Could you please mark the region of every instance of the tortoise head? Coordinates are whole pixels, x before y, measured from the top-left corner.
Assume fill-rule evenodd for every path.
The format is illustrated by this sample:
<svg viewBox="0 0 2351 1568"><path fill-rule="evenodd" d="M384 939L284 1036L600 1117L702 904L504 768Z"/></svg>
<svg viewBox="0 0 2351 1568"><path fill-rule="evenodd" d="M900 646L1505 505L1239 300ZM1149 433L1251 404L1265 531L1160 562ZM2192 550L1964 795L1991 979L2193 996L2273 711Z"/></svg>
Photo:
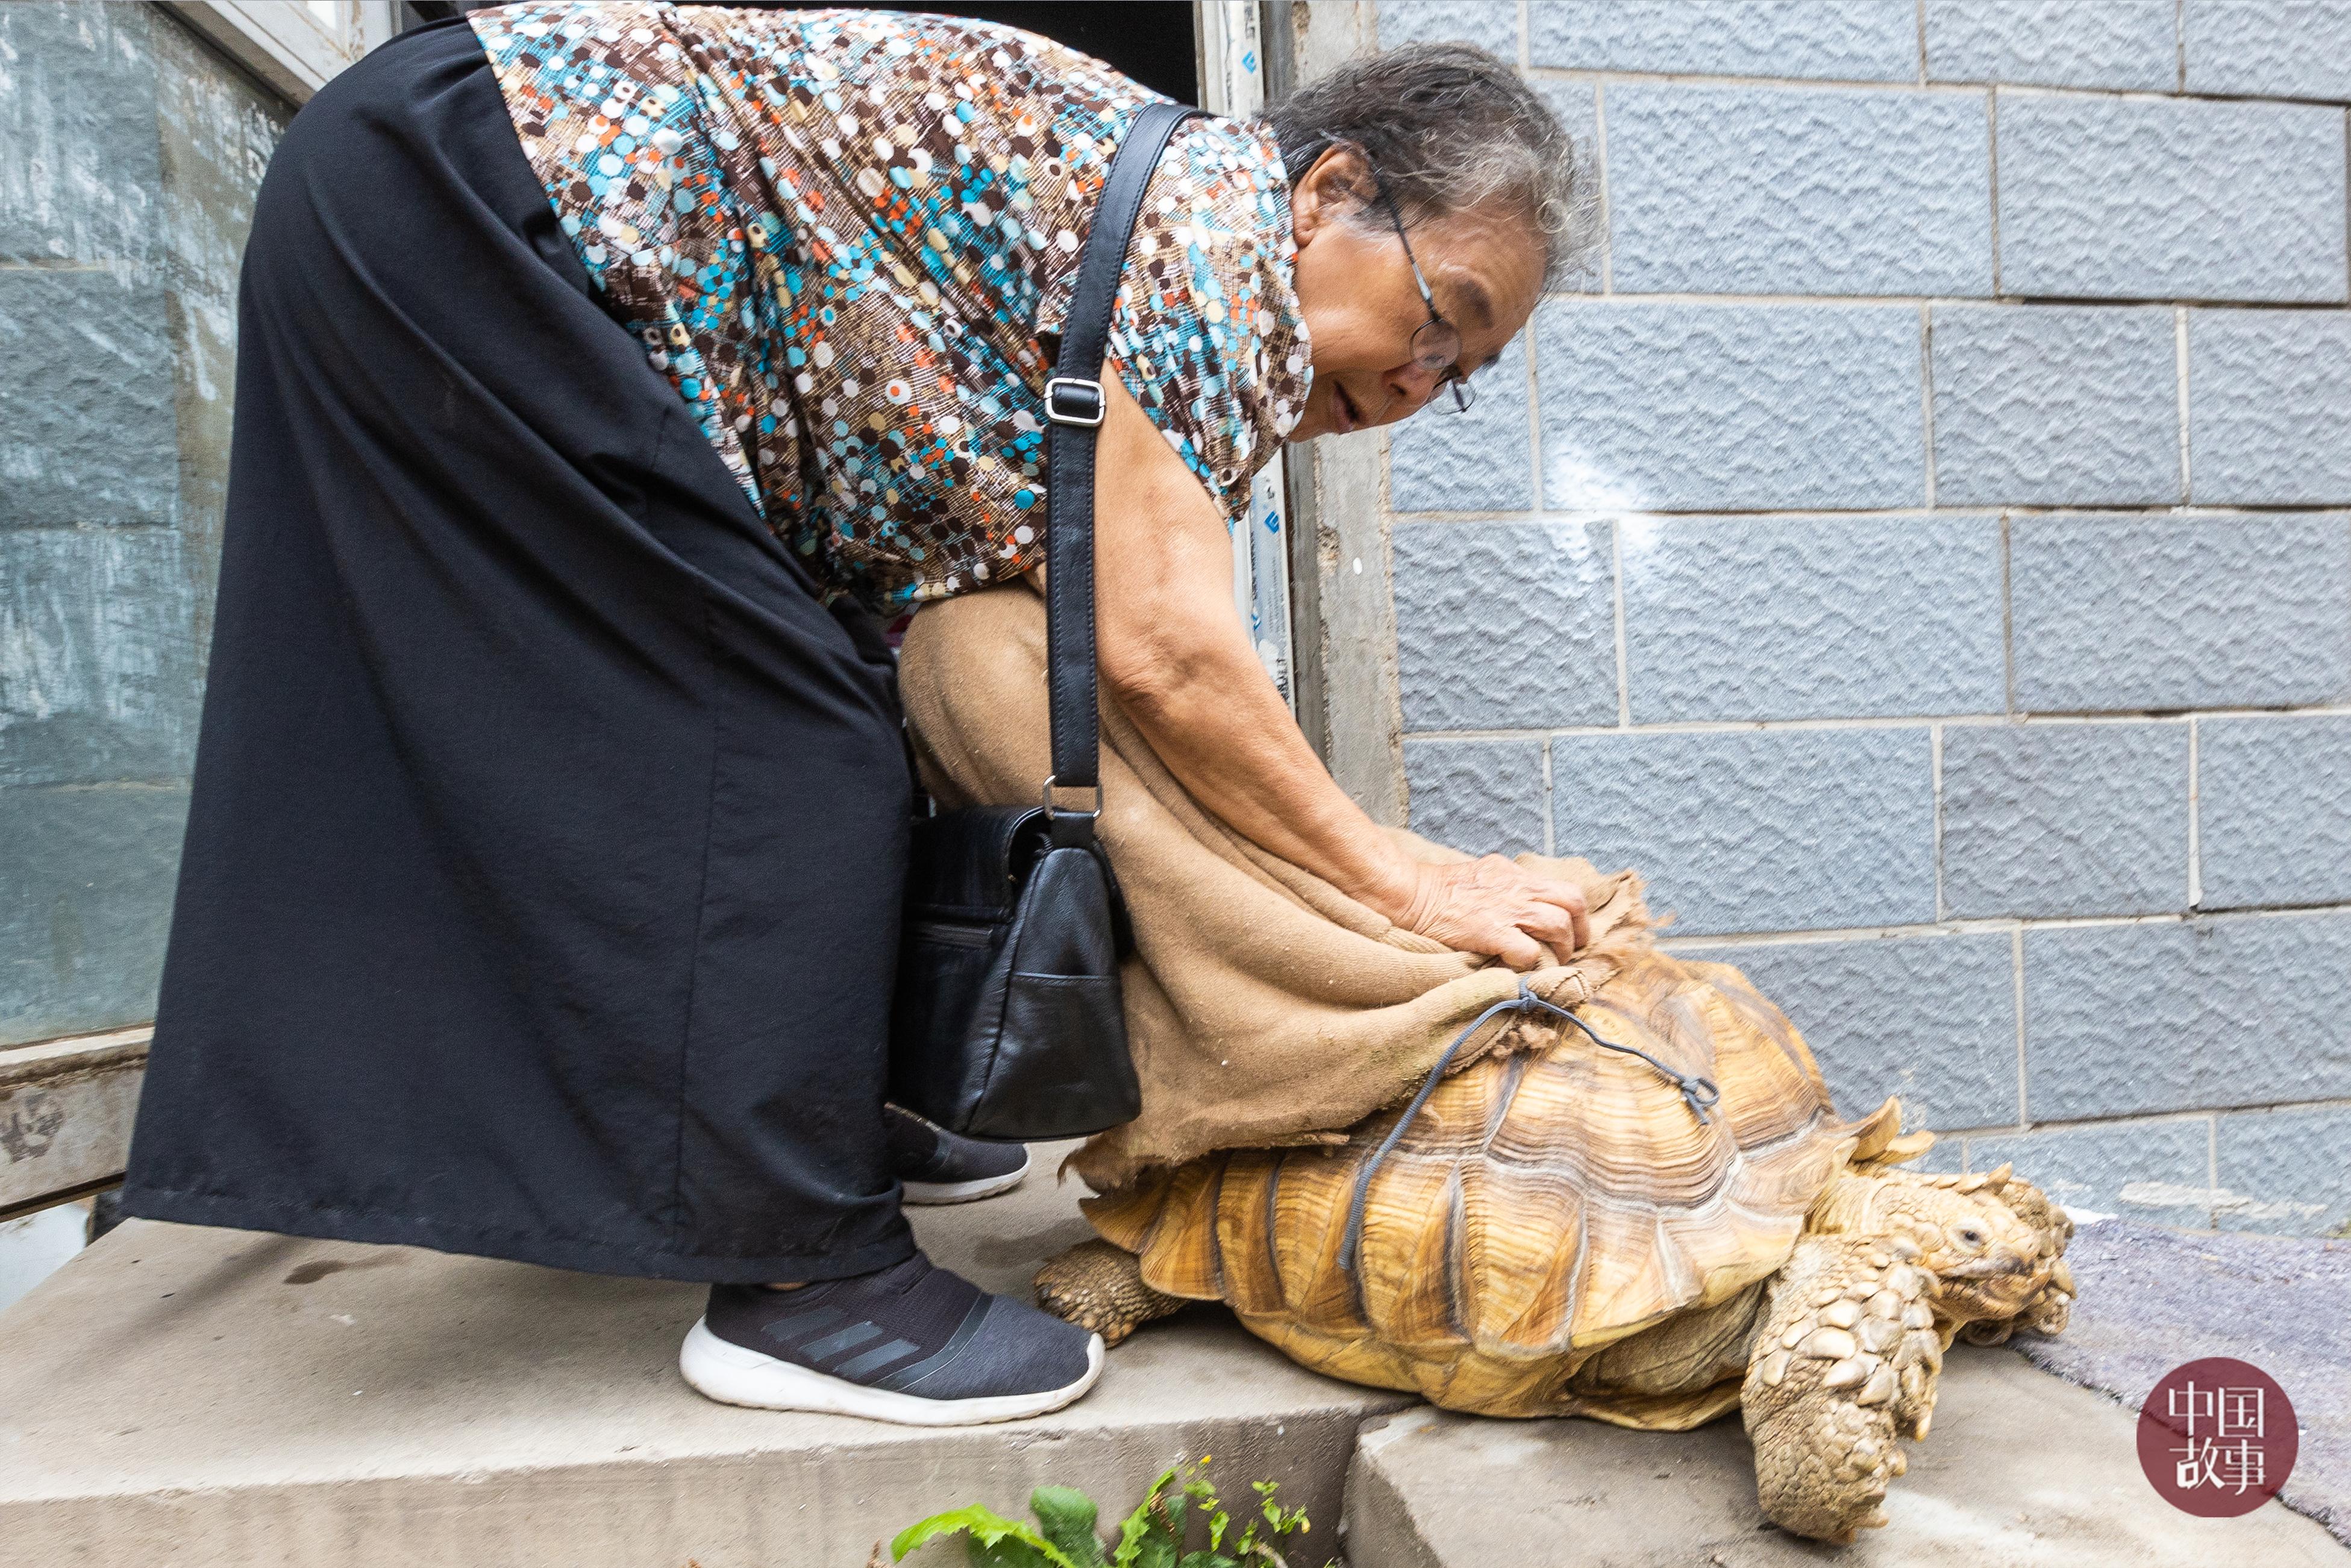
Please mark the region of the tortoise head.
<svg viewBox="0 0 2351 1568"><path fill-rule="evenodd" d="M1946 1329L1970 1325L1970 1341L1994 1343L2018 1326L2051 1334L2064 1328L2074 1286L2062 1254L2074 1228L2069 1218L2030 1184L2012 1176L2008 1167L1973 1175L1928 1174L1861 1165L1833 1183L1811 1215L1813 1230L1884 1237L1889 1248L1934 1277L1934 1309Z"/></svg>
<svg viewBox="0 0 2351 1568"><path fill-rule="evenodd" d="M2003 1195L2010 1179L2005 1167L1983 1176L1939 1179L1894 1172L1881 1178L1871 1207L1878 1227L1889 1237L1917 1248L1917 1265L1935 1277L1934 1303L1938 1316L1949 1324L2013 1320L2044 1297L2061 1263L2062 1240L2032 1224Z"/></svg>

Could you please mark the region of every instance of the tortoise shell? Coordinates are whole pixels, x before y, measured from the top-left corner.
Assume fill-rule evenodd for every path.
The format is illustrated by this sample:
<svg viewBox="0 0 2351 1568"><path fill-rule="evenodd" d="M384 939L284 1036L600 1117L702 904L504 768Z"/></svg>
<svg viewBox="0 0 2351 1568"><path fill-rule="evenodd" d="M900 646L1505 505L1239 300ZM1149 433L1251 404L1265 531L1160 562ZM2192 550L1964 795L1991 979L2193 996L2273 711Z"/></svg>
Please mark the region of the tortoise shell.
<svg viewBox="0 0 2351 1568"><path fill-rule="evenodd" d="M1084 1202L1087 1216L1104 1239L1138 1255L1145 1282L1173 1296L1228 1301L1246 1326L1309 1366L1361 1383L1416 1390L1439 1405L1495 1414L1561 1414L1590 1405L1566 1396L1567 1379L1598 1349L1683 1314L1743 1301L1788 1259L1815 1200L1847 1161L1884 1152L1899 1125L1894 1101L1862 1123L1841 1120L1802 1035L1731 967L1677 958L1653 947L1641 954L1576 1011L1598 1034L1717 1085L1720 1098L1704 1123L1670 1076L1563 1026L1529 1025L1539 1049L1480 1060L1440 1084L1374 1174L1366 1189L1358 1267L1341 1267L1342 1242L1359 1176L1402 1113L1389 1109L1356 1125L1340 1145L1221 1151ZM1720 1381L1720 1367L1691 1367L1690 1391Z"/></svg>

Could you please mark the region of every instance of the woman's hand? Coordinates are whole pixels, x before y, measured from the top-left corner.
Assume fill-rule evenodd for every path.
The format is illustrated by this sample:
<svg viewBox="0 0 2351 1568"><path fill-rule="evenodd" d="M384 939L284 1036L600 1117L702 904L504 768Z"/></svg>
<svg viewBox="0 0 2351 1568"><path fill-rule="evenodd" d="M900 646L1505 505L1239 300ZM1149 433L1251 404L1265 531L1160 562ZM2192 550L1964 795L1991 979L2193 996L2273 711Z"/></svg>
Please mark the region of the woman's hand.
<svg viewBox="0 0 2351 1568"><path fill-rule="evenodd" d="M1440 864L1410 862L1411 885L1394 909L1384 911L1395 924L1461 951L1492 955L1515 970L1525 971L1570 957L1588 943L1587 899L1576 884L1532 873L1501 855L1490 854L1471 862Z"/></svg>

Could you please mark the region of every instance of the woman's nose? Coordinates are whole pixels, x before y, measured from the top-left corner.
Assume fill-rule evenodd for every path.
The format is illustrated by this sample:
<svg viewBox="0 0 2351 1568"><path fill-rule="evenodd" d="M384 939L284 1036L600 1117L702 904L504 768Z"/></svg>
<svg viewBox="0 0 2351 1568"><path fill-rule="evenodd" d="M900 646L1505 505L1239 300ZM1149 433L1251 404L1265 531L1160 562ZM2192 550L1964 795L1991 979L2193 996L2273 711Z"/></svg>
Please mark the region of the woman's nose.
<svg viewBox="0 0 2351 1568"><path fill-rule="evenodd" d="M1403 405L1395 417L1401 418L1416 413L1434 396L1443 379L1443 373L1426 370L1414 361L1407 362L1388 371L1384 380L1393 403Z"/></svg>

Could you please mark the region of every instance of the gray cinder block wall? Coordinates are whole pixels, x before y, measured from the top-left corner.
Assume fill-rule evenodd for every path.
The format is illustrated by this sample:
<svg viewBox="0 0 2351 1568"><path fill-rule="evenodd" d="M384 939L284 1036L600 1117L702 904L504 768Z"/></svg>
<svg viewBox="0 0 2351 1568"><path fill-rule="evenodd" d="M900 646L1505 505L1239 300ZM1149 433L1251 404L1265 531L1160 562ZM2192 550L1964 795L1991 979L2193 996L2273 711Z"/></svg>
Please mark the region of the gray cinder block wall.
<svg viewBox="0 0 2351 1568"><path fill-rule="evenodd" d="M195 737L227 457L236 275L254 190L289 110L216 57L157 5L39 2L0 5L0 1045L126 1025L152 1018Z"/></svg>
<svg viewBox="0 0 2351 1568"><path fill-rule="evenodd" d="M1524 5L1384 0L1379 38L1464 37L1517 60L1581 133L1605 227L1586 275L1550 298L1467 418L1418 420L1388 439L1386 475L1404 759L1414 826L1468 848L1543 848L1645 870L1680 947L1740 963L1804 1029L1846 1110L1902 1094L1947 1169L2013 1162L2072 1203L2197 1227L2342 1235L2351 1219L2351 313L2346 307L2345 103L2351 102L2351 7L2255 0L1541 0Z"/></svg>

